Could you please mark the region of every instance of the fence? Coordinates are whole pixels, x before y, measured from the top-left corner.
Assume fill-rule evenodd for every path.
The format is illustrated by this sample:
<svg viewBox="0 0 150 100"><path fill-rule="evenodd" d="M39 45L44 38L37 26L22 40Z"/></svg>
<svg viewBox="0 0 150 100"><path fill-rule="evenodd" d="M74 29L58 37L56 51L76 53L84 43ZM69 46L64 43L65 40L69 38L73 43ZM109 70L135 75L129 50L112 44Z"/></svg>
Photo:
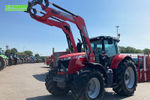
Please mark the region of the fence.
<svg viewBox="0 0 150 100"><path fill-rule="evenodd" d="M137 71L138 75L138 82L146 82L150 81L150 60L149 55L145 55L141 56L139 56L137 57L138 69L138 73Z"/></svg>

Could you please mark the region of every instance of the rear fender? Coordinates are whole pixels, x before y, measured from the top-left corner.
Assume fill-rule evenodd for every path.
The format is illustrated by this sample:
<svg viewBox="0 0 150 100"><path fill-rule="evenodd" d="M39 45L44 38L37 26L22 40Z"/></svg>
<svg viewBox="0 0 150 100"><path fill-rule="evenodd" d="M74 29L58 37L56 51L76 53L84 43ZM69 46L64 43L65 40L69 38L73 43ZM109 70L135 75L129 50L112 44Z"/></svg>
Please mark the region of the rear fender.
<svg viewBox="0 0 150 100"><path fill-rule="evenodd" d="M117 69L120 63L125 59L131 59L131 60L133 59L129 56L124 54L117 54L112 60L110 67L112 69Z"/></svg>

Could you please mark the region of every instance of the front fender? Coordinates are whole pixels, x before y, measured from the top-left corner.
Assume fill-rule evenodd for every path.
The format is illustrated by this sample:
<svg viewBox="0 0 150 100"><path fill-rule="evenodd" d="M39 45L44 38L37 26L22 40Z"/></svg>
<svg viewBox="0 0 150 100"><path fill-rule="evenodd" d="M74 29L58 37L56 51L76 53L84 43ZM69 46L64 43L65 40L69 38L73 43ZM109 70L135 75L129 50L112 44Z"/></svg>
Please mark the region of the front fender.
<svg viewBox="0 0 150 100"><path fill-rule="evenodd" d="M101 72L101 75L102 73L105 79L107 76L106 72L105 67L100 64L96 63L89 63L85 66L88 66L83 69L89 69L94 70L94 69Z"/></svg>
<svg viewBox="0 0 150 100"><path fill-rule="evenodd" d="M112 60L110 67L112 69L117 69L119 64L123 61L123 60L128 58L129 59L133 59L129 56L124 54L117 54Z"/></svg>

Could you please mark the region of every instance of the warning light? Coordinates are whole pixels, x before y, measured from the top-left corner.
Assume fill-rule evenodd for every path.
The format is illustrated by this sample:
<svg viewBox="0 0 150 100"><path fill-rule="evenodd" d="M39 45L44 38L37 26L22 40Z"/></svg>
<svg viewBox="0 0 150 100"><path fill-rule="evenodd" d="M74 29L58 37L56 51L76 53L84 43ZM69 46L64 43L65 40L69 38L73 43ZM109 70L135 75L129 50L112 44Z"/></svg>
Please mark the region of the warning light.
<svg viewBox="0 0 150 100"><path fill-rule="evenodd" d="M120 38L120 33L119 34L118 32L117 37Z"/></svg>

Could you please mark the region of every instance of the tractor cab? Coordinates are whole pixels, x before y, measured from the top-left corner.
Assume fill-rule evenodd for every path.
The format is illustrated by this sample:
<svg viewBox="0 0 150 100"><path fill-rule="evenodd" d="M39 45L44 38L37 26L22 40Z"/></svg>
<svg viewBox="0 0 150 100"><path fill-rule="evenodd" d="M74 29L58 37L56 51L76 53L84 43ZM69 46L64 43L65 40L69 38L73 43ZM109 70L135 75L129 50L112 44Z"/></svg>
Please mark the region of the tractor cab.
<svg viewBox="0 0 150 100"><path fill-rule="evenodd" d="M110 63L112 59L112 58L118 54L119 54L119 50L117 45L120 40L118 38L107 36L98 36L100 37L95 37L90 39L91 45L92 48L95 55L95 59L96 63L99 63L103 65L105 64L103 63L108 61L108 64L110 65L109 61ZM103 61L103 60L107 60L107 61Z"/></svg>
<svg viewBox="0 0 150 100"><path fill-rule="evenodd" d="M0 55L4 55L5 54L4 50L0 50Z"/></svg>

